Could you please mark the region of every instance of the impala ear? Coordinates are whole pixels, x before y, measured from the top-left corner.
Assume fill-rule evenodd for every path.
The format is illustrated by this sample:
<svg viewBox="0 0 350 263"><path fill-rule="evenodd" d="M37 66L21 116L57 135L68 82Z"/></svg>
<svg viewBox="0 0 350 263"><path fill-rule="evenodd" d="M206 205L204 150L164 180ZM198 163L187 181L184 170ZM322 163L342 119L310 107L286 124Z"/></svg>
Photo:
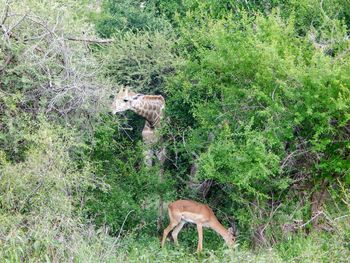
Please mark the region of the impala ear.
<svg viewBox="0 0 350 263"><path fill-rule="evenodd" d="M233 235L234 235L234 231L232 227L229 227L228 230L229 233Z"/></svg>
<svg viewBox="0 0 350 263"><path fill-rule="evenodd" d="M236 236L237 234L237 229L236 225L232 225L232 226L228 228L228 231L231 235Z"/></svg>
<svg viewBox="0 0 350 263"><path fill-rule="evenodd" d="M235 216L229 216L228 219L230 226L229 230L230 230L233 235L236 235L237 233L237 226L236 221L234 217Z"/></svg>

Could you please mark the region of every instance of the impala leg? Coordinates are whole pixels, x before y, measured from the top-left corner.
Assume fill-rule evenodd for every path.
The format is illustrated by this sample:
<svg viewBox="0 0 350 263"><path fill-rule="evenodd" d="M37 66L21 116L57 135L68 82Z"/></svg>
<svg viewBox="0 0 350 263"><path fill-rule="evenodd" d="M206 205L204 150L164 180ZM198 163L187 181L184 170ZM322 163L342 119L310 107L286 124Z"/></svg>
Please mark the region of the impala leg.
<svg viewBox="0 0 350 263"><path fill-rule="evenodd" d="M168 226L168 227L164 229L163 234L161 246L164 247L165 242L167 237L169 233L174 227L178 225L178 222L171 222Z"/></svg>
<svg viewBox="0 0 350 263"><path fill-rule="evenodd" d="M198 252L202 251L203 245L202 246L203 238L203 231L202 226L201 224L197 224L198 238L198 243L197 252Z"/></svg>
<svg viewBox="0 0 350 263"><path fill-rule="evenodd" d="M185 224L186 223L185 221L181 221L175 228L172 233L172 238L173 236L174 242L177 246L178 244L178 238L177 240L178 234L181 230Z"/></svg>
<svg viewBox="0 0 350 263"><path fill-rule="evenodd" d="M168 210L168 211L170 222L170 223L167 228L165 228L163 232L163 236L161 246L164 247L165 242L168 235L171 230L178 225L181 221L181 215L177 215L176 212L177 211L171 211L169 207Z"/></svg>

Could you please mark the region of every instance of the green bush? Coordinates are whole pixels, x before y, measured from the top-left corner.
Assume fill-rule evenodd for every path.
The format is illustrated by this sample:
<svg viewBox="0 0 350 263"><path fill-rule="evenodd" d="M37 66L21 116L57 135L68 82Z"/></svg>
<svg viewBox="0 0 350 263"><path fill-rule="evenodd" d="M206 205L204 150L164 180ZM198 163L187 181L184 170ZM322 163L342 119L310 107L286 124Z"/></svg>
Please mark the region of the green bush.
<svg viewBox="0 0 350 263"><path fill-rule="evenodd" d="M133 141L127 136L122 134L122 129L114 119L109 116L104 116L104 125L97 128L85 154L87 159L88 163L92 165L97 180L103 182L99 187L95 187L85 193L86 205L84 209L86 215L100 226L107 224L112 234L118 234L123 226L125 231L131 231L136 228L141 228L144 232L151 231L155 231L157 212L156 202L161 187L158 180L158 174L159 170L157 168L151 169L146 168L143 162L143 147L140 140ZM136 130L128 135L136 138L140 136ZM131 132L126 130L125 133Z"/></svg>
<svg viewBox="0 0 350 263"><path fill-rule="evenodd" d="M0 1L0 256L3 262L154 262L321 262L346 262L349 257L349 141L350 104L349 73L349 3L340 0L318 1L273 0L255 1L160 1L91 1ZM235 220L239 231L235 248L229 250L215 231L205 230L204 253L194 254L197 242L196 227L185 227L180 235L180 246L176 249L170 241L161 251L156 227L160 194L166 203L179 198L198 200L209 204L224 226ZM146 168L143 162L144 147L140 136L144 120L131 112L116 116L106 115L113 87L129 86L136 92L165 95L166 101L166 116L163 120L162 143L167 148L164 181L159 180L159 167ZM111 38L103 46L97 36Z"/></svg>
<svg viewBox="0 0 350 263"><path fill-rule="evenodd" d="M239 21L230 15L216 22L208 18L192 21L202 10L192 13L186 21L190 23L182 29L186 46L195 48L188 49L191 53L184 66L178 69L178 74L170 80L168 87L168 113L179 131L187 134L178 142L177 149L183 149L178 155L188 156L188 153L195 152L198 158L189 162L197 162L199 167L195 180L199 183L205 180L211 180L222 189L208 192L208 197L215 207L218 203L231 215L235 215L246 238L250 239L258 225L265 224L272 225L269 215L277 205L286 213L294 206L289 203L299 199L283 199L294 194L293 187L307 187L313 192L324 182L335 182L335 178L346 182L349 167L346 153L349 141L343 138L348 138L346 126L349 120L349 83L346 77L348 69L348 57L339 58L345 49L338 50L331 56L318 47L308 36L300 36L294 15L285 20L276 11L267 16L258 14L252 17L243 12ZM333 27L334 35L345 39L346 35L343 24L339 21ZM310 215L308 210L304 209L298 219L306 219ZM339 44L337 37L327 36ZM309 204L308 196L303 196L304 200ZM252 221L252 213L259 215ZM271 236L271 242L277 242ZM186 146L181 148L185 140Z"/></svg>
<svg viewBox="0 0 350 263"><path fill-rule="evenodd" d="M79 203L85 190L95 184L91 177L89 167L79 168L71 157L71 151L83 147L73 139L72 134L59 127L55 127L43 122L37 125L38 131L30 134L26 134L27 140L31 142L31 146L25 151L25 160L17 163L12 163L3 159L0 168L1 179L0 184L1 195L0 200L0 216L2 224L0 229L1 243L0 257L6 262L69 261L86 262L98 257L113 258L113 241L103 232L97 233L92 226L84 225L80 215Z"/></svg>
<svg viewBox="0 0 350 263"><path fill-rule="evenodd" d="M105 65L103 74L114 82L117 86L129 86L135 91L140 91L147 94L159 94L159 92L163 92L165 80L167 76L174 72L174 67L176 63L177 59L172 49L175 39L171 32L127 32L116 36L116 43L104 50L102 57Z"/></svg>
<svg viewBox="0 0 350 263"><path fill-rule="evenodd" d="M120 31L129 31L133 32L142 31L161 31L168 28L170 26L166 19L160 16L158 16L154 5L151 1L120 1L104 0L102 6L102 11L93 15L96 25L96 31L103 37L111 37L120 33Z"/></svg>

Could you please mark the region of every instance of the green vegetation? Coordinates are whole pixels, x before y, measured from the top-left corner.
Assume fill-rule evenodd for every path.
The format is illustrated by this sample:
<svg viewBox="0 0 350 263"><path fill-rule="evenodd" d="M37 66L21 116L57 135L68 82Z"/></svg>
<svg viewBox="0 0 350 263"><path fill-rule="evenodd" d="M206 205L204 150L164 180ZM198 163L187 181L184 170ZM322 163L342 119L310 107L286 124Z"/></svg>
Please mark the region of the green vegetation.
<svg viewBox="0 0 350 263"><path fill-rule="evenodd" d="M350 57L349 47L350 5L348 1L334 0L267 0L261 1L203 0L98 1L76 0L60 1L14 1L0 0L0 257L2 262L307 262L347 262L350 257ZM179 237L180 246L176 247L170 242L161 250L157 227L158 199L161 194L166 204L177 199L191 199L207 203L226 227L234 221L238 229L237 243L233 249L226 248L222 239L211 230L204 231L204 253L194 254L197 242L196 227L185 227ZM124 86L144 94L162 94L166 100L166 113L161 132L167 151L164 180L159 182L159 166L145 167L141 136L144 120L133 113L110 115L111 95Z"/></svg>

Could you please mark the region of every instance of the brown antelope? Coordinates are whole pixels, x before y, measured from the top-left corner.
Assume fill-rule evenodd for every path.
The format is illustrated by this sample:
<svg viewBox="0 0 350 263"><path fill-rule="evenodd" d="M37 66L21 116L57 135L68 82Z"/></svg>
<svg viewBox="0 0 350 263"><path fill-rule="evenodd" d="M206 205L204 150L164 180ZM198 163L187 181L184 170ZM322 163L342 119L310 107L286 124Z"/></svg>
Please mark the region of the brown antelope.
<svg viewBox="0 0 350 263"><path fill-rule="evenodd" d="M196 224L198 233L198 241L197 252L201 251L203 247L202 245L203 239L203 232L202 227L207 227L211 228L219 234L225 241L228 246L232 246L235 241L234 230L231 226L228 230L219 222L212 210L208 205L203 204L190 200L177 200L177 201L170 203L168 207L168 211L170 223L164 230L163 235L161 246L164 247L165 242L168 235L172 229L172 236L176 245L178 245L177 237L182 228L187 222Z"/></svg>

